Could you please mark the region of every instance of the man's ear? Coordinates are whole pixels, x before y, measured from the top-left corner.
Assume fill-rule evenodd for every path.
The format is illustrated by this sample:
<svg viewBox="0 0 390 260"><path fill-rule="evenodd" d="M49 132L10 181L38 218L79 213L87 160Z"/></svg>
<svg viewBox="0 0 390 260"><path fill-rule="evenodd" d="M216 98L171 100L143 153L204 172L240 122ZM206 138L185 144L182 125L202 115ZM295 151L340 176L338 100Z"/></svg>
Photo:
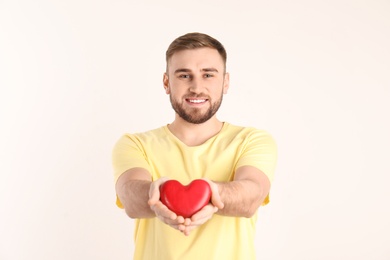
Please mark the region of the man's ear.
<svg viewBox="0 0 390 260"><path fill-rule="evenodd" d="M224 78L223 94L227 94L228 88L229 90L230 82L230 77L229 73L225 73Z"/></svg>
<svg viewBox="0 0 390 260"><path fill-rule="evenodd" d="M167 73L164 73L163 78L163 84L166 94L170 94L169 81L169 79Z"/></svg>

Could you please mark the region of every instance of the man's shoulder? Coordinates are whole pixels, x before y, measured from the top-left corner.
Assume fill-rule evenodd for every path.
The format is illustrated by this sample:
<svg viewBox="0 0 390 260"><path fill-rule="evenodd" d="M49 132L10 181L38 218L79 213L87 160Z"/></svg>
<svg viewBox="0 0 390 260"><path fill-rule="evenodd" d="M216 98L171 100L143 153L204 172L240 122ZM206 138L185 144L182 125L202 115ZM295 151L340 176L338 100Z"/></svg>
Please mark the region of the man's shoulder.
<svg viewBox="0 0 390 260"><path fill-rule="evenodd" d="M162 126L157 128L145 131L136 132L130 133L126 133L125 136L127 136L129 138L134 138L142 140L151 140L157 138L157 139L160 138L164 137L166 134L166 129L165 131L166 126Z"/></svg>
<svg viewBox="0 0 390 260"><path fill-rule="evenodd" d="M221 137L224 139L230 140L234 140L237 142L241 143L242 145L255 144L265 144L265 143L269 144L276 145L276 143L273 136L266 130L258 128L251 126L241 126L229 124L227 124L225 133Z"/></svg>
<svg viewBox="0 0 390 260"><path fill-rule="evenodd" d="M258 135L270 135L270 133L268 131L258 128L251 126L240 126L225 122L226 127L226 131L230 133L230 134L243 135L257 134Z"/></svg>

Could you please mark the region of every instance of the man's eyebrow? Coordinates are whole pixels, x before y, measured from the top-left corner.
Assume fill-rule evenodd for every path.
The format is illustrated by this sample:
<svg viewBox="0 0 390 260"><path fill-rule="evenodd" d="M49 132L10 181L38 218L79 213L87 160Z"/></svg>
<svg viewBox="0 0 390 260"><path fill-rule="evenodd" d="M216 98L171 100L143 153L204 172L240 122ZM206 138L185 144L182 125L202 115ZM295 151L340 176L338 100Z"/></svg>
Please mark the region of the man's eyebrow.
<svg viewBox="0 0 390 260"><path fill-rule="evenodd" d="M218 74L218 70L216 68L212 68L213 67L209 68L205 68L201 69L201 71L206 72L217 72ZM176 74L177 73L187 72L191 72L191 70L186 68L180 68L176 70L175 71L174 73Z"/></svg>
<svg viewBox="0 0 390 260"><path fill-rule="evenodd" d="M215 68L206 68L202 69L202 71L209 72L217 72L218 74L218 70Z"/></svg>
<svg viewBox="0 0 390 260"><path fill-rule="evenodd" d="M177 73L187 72L191 72L191 70L186 68L180 68L176 70L175 71L174 73L176 74Z"/></svg>

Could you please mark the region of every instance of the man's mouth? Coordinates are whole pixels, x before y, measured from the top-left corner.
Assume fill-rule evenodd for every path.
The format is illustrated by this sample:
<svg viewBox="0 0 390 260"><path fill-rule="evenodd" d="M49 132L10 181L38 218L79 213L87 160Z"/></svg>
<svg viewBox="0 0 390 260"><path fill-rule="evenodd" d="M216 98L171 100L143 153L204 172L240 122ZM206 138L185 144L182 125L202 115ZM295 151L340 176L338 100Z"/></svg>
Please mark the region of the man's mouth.
<svg viewBox="0 0 390 260"><path fill-rule="evenodd" d="M186 99L187 102L197 104L203 103L207 101L207 99Z"/></svg>

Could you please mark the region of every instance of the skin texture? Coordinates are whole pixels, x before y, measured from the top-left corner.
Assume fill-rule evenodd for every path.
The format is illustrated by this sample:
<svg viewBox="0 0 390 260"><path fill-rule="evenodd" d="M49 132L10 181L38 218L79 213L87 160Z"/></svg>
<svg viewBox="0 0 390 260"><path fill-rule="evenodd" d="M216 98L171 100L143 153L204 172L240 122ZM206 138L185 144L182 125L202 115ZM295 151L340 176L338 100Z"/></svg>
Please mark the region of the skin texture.
<svg viewBox="0 0 390 260"><path fill-rule="evenodd" d="M144 168L133 168L123 173L116 183L116 191L118 196L125 208L127 215L132 218L150 218L155 217L170 226L180 231L185 235L190 235L191 231L207 222L215 213L226 216L251 217L262 203L270 191L270 182L264 173L255 167L243 166L236 170L235 177L232 182L218 183L205 179L210 185L212 192L211 202L190 218L186 219L169 210L160 200L159 186L169 179L163 178L152 181L151 174ZM168 127L171 132L184 143L190 146L200 145L217 134L224 124L216 118L216 113L222 101L223 95L227 93L229 86L229 74L225 72L222 58L215 49L207 48L200 48L192 50L185 50L177 52L168 60L168 68L163 77L163 83L165 91L170 97L172 106L175 111L175 119Z"/></svg>

